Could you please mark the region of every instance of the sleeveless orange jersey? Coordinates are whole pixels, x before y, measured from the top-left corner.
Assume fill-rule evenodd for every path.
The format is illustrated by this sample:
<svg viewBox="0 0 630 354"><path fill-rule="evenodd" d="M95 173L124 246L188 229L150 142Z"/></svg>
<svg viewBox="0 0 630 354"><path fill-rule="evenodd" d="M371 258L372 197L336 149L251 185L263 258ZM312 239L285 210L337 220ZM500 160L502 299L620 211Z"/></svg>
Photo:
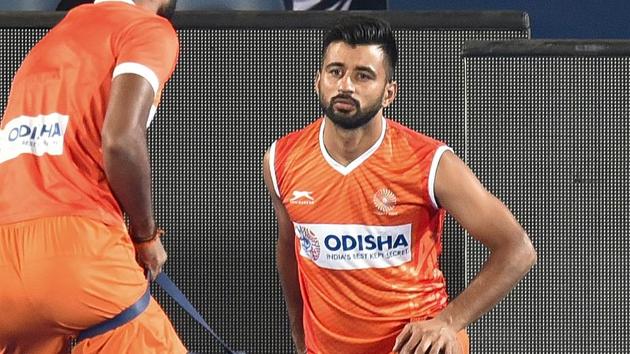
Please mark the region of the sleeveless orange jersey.
<svg viewBox="0 0 630 354"><path fill-rule="evenodd" d="M437 206L433 191L435 173L441 154L450 149L445 145L390 120L383 119L383 131L375 145L346 167L331 159L323 144L323 118L301 130L275 141L270 150L270 165L275 189L287 210L295 228L296 251L302 297L304 302L304 327L308 353L343 354L390 353L396 337L407 322L434 317L448 304L444 278L437 261L441 251L441 236L445 212Z"/></svg>
<svg viewBox="0 0 630 354"><path fill-rule="evenodd" d="M32 49L15 75L7 105L0 128L0 224L7 224L40 217L70 215L84 216L111 225L122 225L121 209L114 197L105 176L101 146L101 133L113 77L130 72L145 77L153 87L156 99L149 121L154 113L164 84L173 73L179 49L177 36L169 21L134 5L131 0L98 0L93 4L76 7Z"/></svg>

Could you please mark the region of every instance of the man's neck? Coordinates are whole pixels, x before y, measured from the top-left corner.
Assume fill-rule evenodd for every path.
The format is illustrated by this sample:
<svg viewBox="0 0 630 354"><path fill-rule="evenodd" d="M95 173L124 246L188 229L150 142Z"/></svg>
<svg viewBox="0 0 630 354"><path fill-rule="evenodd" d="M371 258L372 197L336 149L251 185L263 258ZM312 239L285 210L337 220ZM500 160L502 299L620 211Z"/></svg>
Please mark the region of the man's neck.
<svg viewBox="0 0 630 354"><path fill-rule="evenodd" d="M372 147L378 140L382 132L383 127L382 120L383 120L382 113L379 112L376 116L363 126L355 129L347 130L337 126L331 120L326 117L326 123L324 128L323 137L324 146L331 157L345 167Z"/></svg>
<svg viewBox="0 0 630 354"><path fill-rule="evenodd" d="M134 0L136 6L143 8L153 13L157 13L159 7L159 3L157 1L149 0Z"/></svg>

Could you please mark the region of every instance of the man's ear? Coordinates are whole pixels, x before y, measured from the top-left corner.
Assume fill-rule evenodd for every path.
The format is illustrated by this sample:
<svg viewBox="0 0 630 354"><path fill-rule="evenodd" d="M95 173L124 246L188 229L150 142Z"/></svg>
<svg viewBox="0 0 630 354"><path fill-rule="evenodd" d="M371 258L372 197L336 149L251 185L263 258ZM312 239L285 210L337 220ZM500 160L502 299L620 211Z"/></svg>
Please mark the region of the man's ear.
<svg viewBox="0 0 630 354"><path fill-rule="evenodd" d="M391 82L387 83L385 88L385 92L383 96L382 106L387 107L392 104L395 99L397 95L398 90L398 86L397 82L392 80Z"/></svg>
<svg viewBox="0 0 630 354"><path fill-rule="evenodd" d="M319 97L319 89L320 75L320 71L318 70L315 75L314 84L314 86L315 90Z"/></svg>

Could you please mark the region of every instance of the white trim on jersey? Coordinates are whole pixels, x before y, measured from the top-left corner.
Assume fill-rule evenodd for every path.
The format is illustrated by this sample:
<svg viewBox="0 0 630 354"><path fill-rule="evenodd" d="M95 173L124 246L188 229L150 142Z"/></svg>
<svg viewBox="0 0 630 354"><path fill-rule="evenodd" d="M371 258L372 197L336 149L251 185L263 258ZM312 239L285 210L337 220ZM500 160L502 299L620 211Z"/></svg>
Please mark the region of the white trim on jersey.
<svg viewBox="0 0 630 354"><path fill-rule="evenodd" d="M433 206L437 209L439 209L439 206L436 200L435 196L434 187L437 170L440 160L444 152L449 151L453 152L453 149L445 145L438 147L435 153L432 162L430 169L428 181L428 189L430 198Z"/></svg>
<svg viewBox="0 0 630 354"><path fill-rule="evenodd" d="M94 3L95 4L106 2L123 2L131 5L135 5L135 3L131 0L95 0Z"/></svg>
<svg viewBox="0 0 630 354"><path fill-rule="evenodd" d="M275 169L275 152L276 142L278 141L274 141L271 146L269 150L269 167L273 185L276 194L280 199L281 197L277 181Z"/></svg>
<svg viewBox="0 0 630 354"><path fill-rule="evenodd" d="M154 71L148 67L144 65L139 63L129 62L124 62L116 66L113 72L112 79L120 75L129 73L136 74L143 77L149 82L153 89L155 95L157 95L160 85L158 77Z"/></svg>
<svg viewBox="0 0 630 354"><path fill-rule="evenodd" d="M359 166L366 160L379 148L382 143L384 139L387 127L386 119L383 116L382 121L382 129L381 134L375 144L366 151L361 155L346 166L344 166L332 158L327 151L324 145L324 138L323 138L325 123L325 117L322 123L320 129L319 137L319 141L320 149L322 153L324 158L328 163L331 167L343 175L347 175Z"/></svg>
<svg viewBox="0 0 630 354"><path fill-rule="evenodd" d="M153 105L150 108L149 114L146 127L149 128L149 127L152 122L157 111L157 106Z"/></svg>

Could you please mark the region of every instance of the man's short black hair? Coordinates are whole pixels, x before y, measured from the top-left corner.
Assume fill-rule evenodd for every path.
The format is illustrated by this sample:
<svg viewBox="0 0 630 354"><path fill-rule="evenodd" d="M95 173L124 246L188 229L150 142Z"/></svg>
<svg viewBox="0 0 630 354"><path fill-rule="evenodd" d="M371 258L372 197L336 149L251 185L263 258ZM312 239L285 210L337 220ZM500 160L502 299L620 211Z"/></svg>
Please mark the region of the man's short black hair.
<svg viewBox="0 0 630 354"><path fill-rule="evenodd" d="M395 67L398 60L398 51L394 36L389 23L381 19L364 16L347 16L342 18L325 34L323 42L322 58L323 58L330 44L334 42L341 41L351 45L371 45L375 44L379 46L385 55L388 65L387 69L388 82L392 79Z"/></svg>

